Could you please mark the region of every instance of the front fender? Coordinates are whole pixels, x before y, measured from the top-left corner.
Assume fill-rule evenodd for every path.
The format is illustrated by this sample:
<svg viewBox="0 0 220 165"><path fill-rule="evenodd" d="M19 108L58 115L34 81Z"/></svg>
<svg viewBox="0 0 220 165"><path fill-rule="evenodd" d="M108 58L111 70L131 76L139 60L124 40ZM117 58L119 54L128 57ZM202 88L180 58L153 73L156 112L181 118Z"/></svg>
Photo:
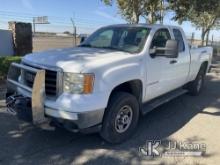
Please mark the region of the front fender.
<svg viewBox="0 0 220 165"><path fill-rule="evenodd" d="M115 87L119 86L119 85L129 81L136 80L140 80L142 83L143 84L145 77L143 63L142 65L143 60L139 59L136 59L131 62L129 61L125 61L122 63L112 66L107 66L103 68L98 70L98 72L96 72L96 79L97 83L95 83L95 92L107 93L106 94L105 103L106 107L111 93Z"/></svg>

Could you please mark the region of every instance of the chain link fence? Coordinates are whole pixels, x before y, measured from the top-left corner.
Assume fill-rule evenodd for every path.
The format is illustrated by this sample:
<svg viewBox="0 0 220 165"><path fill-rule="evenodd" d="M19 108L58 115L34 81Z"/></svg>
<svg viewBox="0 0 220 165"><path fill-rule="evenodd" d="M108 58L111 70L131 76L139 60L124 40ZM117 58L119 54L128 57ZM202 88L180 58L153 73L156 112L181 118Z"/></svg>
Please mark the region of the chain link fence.
<svg viewBox="0 0 220 165"><path fill-rule="evenodd" d="M38 51L42 51L50 49L58 48L62 48L73 47L79 44L80 44L80 42L81 38L90 35L87 33L88 34L77 33L76 35L70 32L69 29L64 26L63 27L63 32L36 32L33 36L33 50L34 52ZM220 41L215 40L215 39L213 36L211 39L207 41L205 39L204 43L208 42L207 43L207 46L212 46L214 49L214 54L217 55L217 54L220 55ZM188 40L188 43L193 47L200 47L202 43L203 42L199 39L195 38L194 33L188 34L188 32L186 36ZM79 28L78 26L77 31L81 32L80 27ZM89 29L92 31L95 31L95 27L94 29L88 28Z"/></svg>
<svg viewBox="0 0 220 165"><path fill-rule="evenodd" d="M220 57L220 42L218 38L213 35L209 37L209 39L206 38L203 42L201 39L195 38L195 32L191 33L186 33L186 36L188 40L188 43L193 47L201 47L202 43L204 43L204 45L213 47L213 52L214 50L213 55L215 56L219 55Z"/></svg>

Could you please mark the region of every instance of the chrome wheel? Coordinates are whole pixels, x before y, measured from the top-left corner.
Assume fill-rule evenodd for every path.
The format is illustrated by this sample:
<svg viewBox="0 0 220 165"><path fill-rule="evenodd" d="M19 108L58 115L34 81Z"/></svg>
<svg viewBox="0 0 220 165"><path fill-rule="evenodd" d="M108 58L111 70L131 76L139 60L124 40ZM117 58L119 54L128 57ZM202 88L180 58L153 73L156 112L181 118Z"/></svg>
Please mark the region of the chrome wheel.
<svg viewBox="0 0 220 165"><path fill-rule="evenodd" d="M122 107L119 111L116 117L115 122L115 129L118 133L122 133L126 131L129 127L132 121L133 113L132 108L130 106L126 105Z"/></svg>

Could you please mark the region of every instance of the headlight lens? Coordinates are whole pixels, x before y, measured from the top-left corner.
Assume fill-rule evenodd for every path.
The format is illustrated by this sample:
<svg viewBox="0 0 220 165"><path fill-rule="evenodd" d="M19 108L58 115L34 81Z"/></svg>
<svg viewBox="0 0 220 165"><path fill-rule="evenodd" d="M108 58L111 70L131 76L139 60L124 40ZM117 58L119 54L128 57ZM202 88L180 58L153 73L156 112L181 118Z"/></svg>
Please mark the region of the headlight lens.
<svg viewBox="0 0 220 165"><path fill-rule="evenodd" d="M94 76L93 74L84 74L68 73L64 73L63 90L65 92L71 93L74 94L87 94L92 93L93 90Z"/></svg>

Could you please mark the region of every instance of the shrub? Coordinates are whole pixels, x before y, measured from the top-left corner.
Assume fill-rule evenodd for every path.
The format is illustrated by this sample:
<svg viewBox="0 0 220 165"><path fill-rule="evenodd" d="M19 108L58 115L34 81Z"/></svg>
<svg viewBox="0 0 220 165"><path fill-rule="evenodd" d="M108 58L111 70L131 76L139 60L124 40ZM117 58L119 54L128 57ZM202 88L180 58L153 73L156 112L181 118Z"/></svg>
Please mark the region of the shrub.
<svg viewBox="0 0 220 165"><path fill-rule="evenodd" d="M16 62L18 63L20 62L22 57L18 56L7 56L5 57L0 57L0 80L2 80L6 78L7 76L8 70L10 66L10 65L12 62Z"/></svg>

